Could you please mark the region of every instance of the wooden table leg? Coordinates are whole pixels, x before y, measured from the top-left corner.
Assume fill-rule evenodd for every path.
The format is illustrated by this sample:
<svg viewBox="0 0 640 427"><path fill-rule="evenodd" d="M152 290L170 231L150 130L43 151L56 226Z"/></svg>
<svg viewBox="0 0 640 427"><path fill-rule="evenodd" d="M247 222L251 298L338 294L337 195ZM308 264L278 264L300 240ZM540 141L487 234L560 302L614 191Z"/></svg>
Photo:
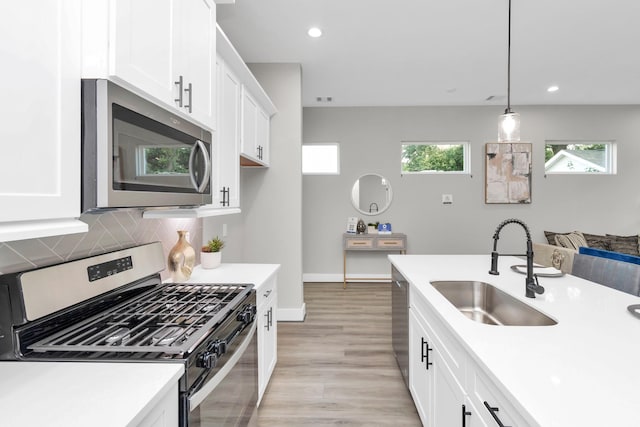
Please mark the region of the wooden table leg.
<svg viewBox="0 0 640 427"><path fill-rule="evenodd" d="M346 250L343 250L343 289L346 289Z"/></svg>

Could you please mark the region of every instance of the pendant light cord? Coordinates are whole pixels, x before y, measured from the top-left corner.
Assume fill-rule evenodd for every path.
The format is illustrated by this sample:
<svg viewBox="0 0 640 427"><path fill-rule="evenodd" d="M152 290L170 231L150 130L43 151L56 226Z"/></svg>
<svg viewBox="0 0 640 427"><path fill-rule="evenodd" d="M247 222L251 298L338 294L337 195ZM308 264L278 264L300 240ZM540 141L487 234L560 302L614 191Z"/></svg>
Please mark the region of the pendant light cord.
<svg viewBox="0 0 640 427"><path fill-rule="evenodd" d="M509 0L508 3L508 56L507 79L507 108L505 114L511 113L510 102L510 61L511 39L511 0Z"/></svg>

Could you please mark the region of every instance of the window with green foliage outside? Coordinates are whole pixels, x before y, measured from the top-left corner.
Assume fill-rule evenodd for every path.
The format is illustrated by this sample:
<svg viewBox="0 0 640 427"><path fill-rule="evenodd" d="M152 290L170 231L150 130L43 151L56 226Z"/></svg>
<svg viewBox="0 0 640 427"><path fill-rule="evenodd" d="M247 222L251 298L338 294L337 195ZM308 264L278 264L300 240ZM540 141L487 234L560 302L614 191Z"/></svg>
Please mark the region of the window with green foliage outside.
<svg viewBox="0 0 640 427"><path fill-rule="evenodd" d="M412 143L402 143L401 174L422 173L468 173L468 143L464 142L447 143L441 142L416 142Z"/></svg>
<svg viewBox="0 0 640 427"><path fill-rule="evenodd" d="M587 142L565 141L546 141L545 148L545 173L552 174L614 174L616 161L615 151L615 144L610 141L597 141Z"/></svg>
<svg viewBox="0 0 640 427"><path fill-rule="evenodd" d="M189 159L191 152L191 148L187 146L167 147L148 147L143 147L143 156L144 162L141 169L141 175L155 175L164 174L166 175L189 174Z"/></svg>

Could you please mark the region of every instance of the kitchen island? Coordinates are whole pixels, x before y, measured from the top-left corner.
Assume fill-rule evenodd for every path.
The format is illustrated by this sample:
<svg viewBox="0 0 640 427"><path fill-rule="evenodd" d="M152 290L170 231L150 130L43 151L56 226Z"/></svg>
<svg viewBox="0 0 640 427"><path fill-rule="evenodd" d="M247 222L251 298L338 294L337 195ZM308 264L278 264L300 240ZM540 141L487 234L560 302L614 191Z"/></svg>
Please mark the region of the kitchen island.
<svg viewBox="0 0 640 427"><path fill-rule="evenodd" d="M461 398L469 413L482 378L489 383L489 389L495 388L515 410L518 422L533 426L623 426L640 425L640 372L638 365L640 358L640 320L628 312L627 306L640 303L640 298L627 294L569 275L556 278L539 278L546 291L535 299L525 298L525 276L512 270L510 265L523 264L523 260L513 257L500 257L498 276L488 274L491 259L488 255L389 255L390 261L410 285L410 311L422 311L425 319L432 319L433 330L440 335L435 342L451 345L442 352L444 360L457 361L450 370L463 389ZM557 321L554 326L501 326L478 323L464 316L429 283L438 280L469 280L486 282L521 300ZM489 420L466 425L496 425L481 400L475 403L474 411L481 412ZM465 357L459 357L455 350L459 347ZM495 412L499 417L506 412Z"/></svg>
<svg viewBox="0 0 640 427"><path fill-rule="evenodd" d="M40 362L8 361L0 363L0 426L41 427L91 427L178 426L178 381L185 369L181 363L128 363Z"/></svg>

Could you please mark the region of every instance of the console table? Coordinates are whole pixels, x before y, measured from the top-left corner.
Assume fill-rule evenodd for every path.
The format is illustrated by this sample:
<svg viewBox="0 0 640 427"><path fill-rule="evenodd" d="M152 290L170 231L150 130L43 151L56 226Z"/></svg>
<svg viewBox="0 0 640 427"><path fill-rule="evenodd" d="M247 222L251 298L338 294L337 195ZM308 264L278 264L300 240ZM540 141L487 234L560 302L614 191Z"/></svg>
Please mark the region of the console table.
<svg viewBox="0 0 640 427"><path fill-rule="evenodd" d="M373 251L392 252L397 251L402 254L406 253L407 237L404 233L376 234L363 234L343 233L343 288L346 289L347 278L346 273L347 253L350 251ZM391 279L383 278L360 278L352 277L353 280L361 280L376 281L380 280L387 281Z"/></svg>

